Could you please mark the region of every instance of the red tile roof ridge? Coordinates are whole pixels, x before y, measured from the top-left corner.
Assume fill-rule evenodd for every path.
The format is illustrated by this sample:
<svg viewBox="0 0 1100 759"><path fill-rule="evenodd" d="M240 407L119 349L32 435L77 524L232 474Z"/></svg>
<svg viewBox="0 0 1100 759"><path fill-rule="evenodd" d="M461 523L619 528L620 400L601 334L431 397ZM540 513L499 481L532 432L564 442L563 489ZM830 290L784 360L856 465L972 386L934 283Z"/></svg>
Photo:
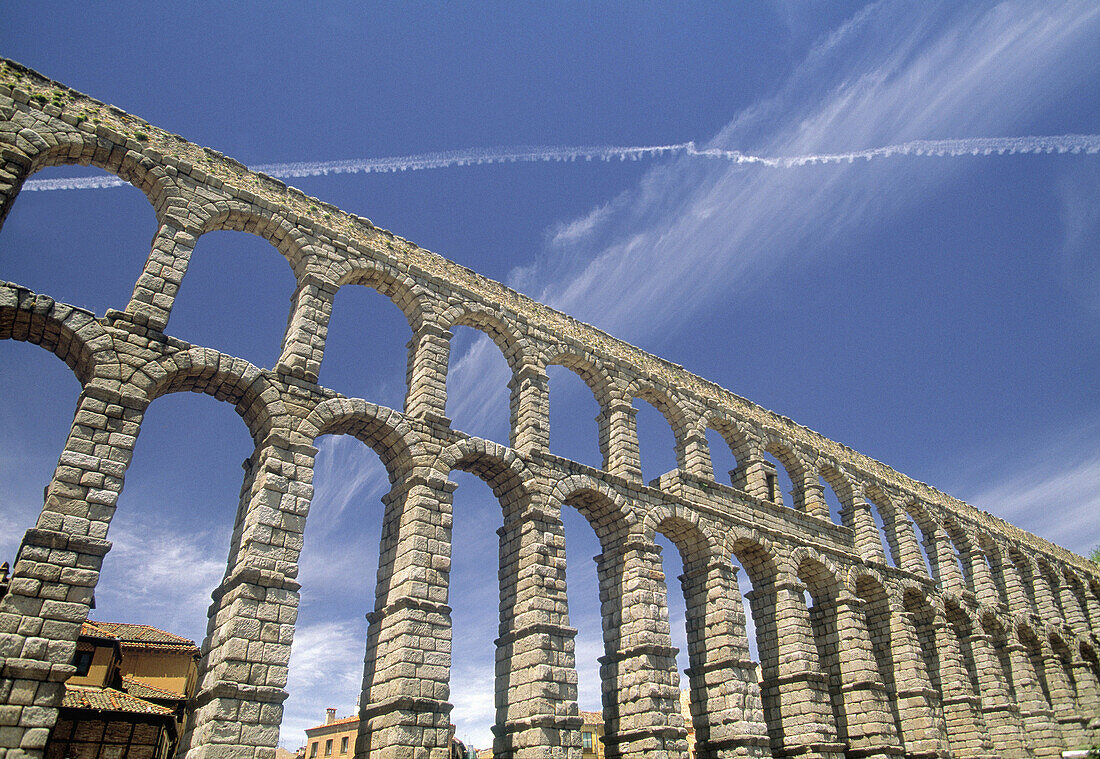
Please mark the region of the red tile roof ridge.
<svg viewBox="0 0 1100 759"><path fill-rule="evenodd" d="M118 640L118 636L104 629L98 624L87 619L82 625L80 634L89 637L98 637L113 640Z"/></svg>
<svg viewBox="0 0 1100 759"><path fill-rule="evenodd" d="M169 716L174 716L172 710L118 690L112 688L66 684L62 705L65 708L132 713L140 713Z"/></svg>
<svg viewBox="0 0 1100 759"><path fill-rule="evenodd" d="M150 698L176 699L178 700L187 698L185 694L151 685L140 680L128 674L124 674L122 677L126 692L131 695L145 699Z"/></svg>
<svg viewBox="0 0 1100 759"><path fill-rule="evenodd" d="M196 648L194 641L150 625L134 623L116 622L91 622L98 628L118 637L123 643L145 645L164 645Z"/></svg>

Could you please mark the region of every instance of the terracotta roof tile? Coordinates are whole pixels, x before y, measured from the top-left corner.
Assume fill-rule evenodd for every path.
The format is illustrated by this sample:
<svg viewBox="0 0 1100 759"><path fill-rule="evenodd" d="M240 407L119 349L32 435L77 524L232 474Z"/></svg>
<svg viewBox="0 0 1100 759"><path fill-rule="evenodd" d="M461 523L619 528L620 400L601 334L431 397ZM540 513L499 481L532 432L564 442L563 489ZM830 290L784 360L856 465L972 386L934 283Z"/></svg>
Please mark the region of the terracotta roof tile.
<svg viewBox="0 0 1100 759"><path fill-rule="evenodd" d="M179 636L148 625L110 622L93 622L94 626L99 629L115 636L125 645L134 646L166 647L184 649L193 649L197 648L194 641Z"/></svg>
<svg viewBox="0 0 1100 759"><path fill-rule="evenodd" d="M118 637L102 627L100 624L89 621L85 621L82 625L80 635L87 637L118 641Z"/></svg>
<svg viewBox="0 0 1100 759"><path fill-rule="evenodd" d="M177 692L152 686L140 681L129 675L123 675L123 683L126 693L133 696L144 699L183 700L187 699L185 695Z"/></svg>
<svg viewBox="0 0 1100 759"><path fill-rule="evenodd" d="M136 713L173 716L173 712L168 708L154 704L129 694L110 688L102 688L91 686L66 685L62 706L66 708L129 713Z"/></svg>

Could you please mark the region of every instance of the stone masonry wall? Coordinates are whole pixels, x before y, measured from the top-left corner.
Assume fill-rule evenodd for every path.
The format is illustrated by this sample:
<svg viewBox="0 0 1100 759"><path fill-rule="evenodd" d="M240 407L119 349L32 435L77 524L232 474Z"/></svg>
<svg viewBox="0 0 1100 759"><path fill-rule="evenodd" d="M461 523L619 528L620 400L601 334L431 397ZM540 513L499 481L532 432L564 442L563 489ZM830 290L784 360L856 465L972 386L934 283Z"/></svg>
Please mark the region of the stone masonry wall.
<svg viewBox="0 0 1100 759"><path fill-rule="evenodd" d="M500 502L501 622L497 648L496 755L503 757L580 757L574 645L566 601L562 504L576 507L596 530L605 651L600 660L608 757L685 757L686 743L666 601L668 592L684 592L688 624L690 708L700 757L1046 757L1100 738L1100 572L1089 562L659 359L316 199L8 61L0 64L0 220L6 216L26 179L47 165L95 165L133 184L148 197L159 227L129 304L100 317L12 283L0 282L0 338L36 343L68 363L81 383L75 417L36 525L25 534L0 611L0 759L41 758L109 542L108 530L145 411L161 395L181 391L207 393L234 406L256 444L246 466L226 574L213 594L192 726L179 752L188 759L272 759L277 740L298 603L297 563L310 504L316 438L323 434L351 434L378 453L389 472L375 608L369 616L357 757L444 759L447 755L451 635L449 597L452 470L466 470L486 480ZM280 358L270 369L168 336L170 314L197 238L218 228L240 230L266 238L286 259L298 282ZM340 286L374 287L401 308L411 325L405 407L398 410L339 395L316 384L334 297ZM454 431L444 413L451 328L470 325L491 335L512 368L511 437L507 447ZM548 365L565 365L586 380L600 406L601 470L548 453ZM632 401L640 397L661 408L676 436L678 468L649 483L642 482ZM739 462L727 485L715 481L706 429L719 431ZM760 681L750 657L737 572L747 572L760 659ZM795 484L794 509L778 502L766 453L780 460ZM665 578L655 534L667 535L682 555L684 576ZM842 525L830 522L823 480L842 501ZM914 524L919 526L932 571L925 565ZM887 527L885 549L873 514Z"/></svg>

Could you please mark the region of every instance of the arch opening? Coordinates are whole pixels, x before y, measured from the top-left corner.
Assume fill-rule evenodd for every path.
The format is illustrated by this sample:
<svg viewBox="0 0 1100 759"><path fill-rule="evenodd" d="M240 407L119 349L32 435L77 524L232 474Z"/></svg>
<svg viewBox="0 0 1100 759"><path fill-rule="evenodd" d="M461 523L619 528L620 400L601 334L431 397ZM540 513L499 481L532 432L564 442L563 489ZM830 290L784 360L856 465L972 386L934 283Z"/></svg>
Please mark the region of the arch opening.
<svg viewBox="0 0 1100 759"><path fill-rule="evenodd" d="M149 254L157 226L157 218L146 196L137 188L128 185L106 191L83 193L77 203L70 192L25 192L18 195L3 226L2 240L5 260L2 279L15 282L64 303L88 310L101 317L109 310L124 311ZM47 168L39 173L42 179L57 176L115 176L101 169L66 167L65 169Z"/></svg>
<svg viewBox="0 0 1100 759"><path fill-rule="evenodd" d="M386 294L369 285L344 285L337 290L328 323L323 356L320 366L318 382L324 386L345 394L397 410L403 409L407 384L408 344L412 336L409 319Z"/></svg>
<svg viewBox="0 0 1100 759"><path fill-rule="evenodd" d="M668 533L674 531L667 526L655 533L655 543L660 550L660 569L664 576L668 628L672 646L676 649L675 668L680 694L673 712L679 712L686 726L691 720L690 711L683 708L690 702L690 696L686 689L689 684L688 672L690 671L689 650L691 643L688 637L689 613L701 621L705 618L706 608L688 610L682 585L686 576L684 559L677 544Z"/></svg>
<svg viewBox="0 0 1100 759"><path fill-rule="evenodd" d="M952 633L958 642L965 674L969 683L972 694L979 695L981 691L976 659L973 646L974 625L966 613L956 603L947 603L945 607L945 616Z"/></svg>
<svg viewBox="0 0 1100 759"><path fill-rule="evenodd" d="M721 484L728 484L736 486L738 477L739 462L733 446L722 433L713 427L707 427L706 436L715 481Z"/></svg>
<svg viewBox="0 0 1100 759"><path fill-rule="evenodd" d="M510 438L509 384L513 373L500 347L483 327L457 325L451 328L454 335L450 341L449 365L446 380L446 414L452 421L452 427L466 433L507 445Z"/></svg>
<svg viewBox="0 0 1100 759"><path fill-rule="evenodd" d="M851 525L845 523L844 515L845 513L845 504L842 502L836 489L830 480L823 475L819 475L818 482L821 488L825 501L828 506L831 521L835 524L844 526L853 529Z"/></svg>
<svg viewBox="0 0 1100 759"><path fill-rule="evenodd" d="M210 645L211 596L228 570L227 557L233 554L236 534L248 506L247 477L243 487L239 462L254 452L254 439L233 406L196 392L170 392L154 399L140 418L141 432L132 452L119 445L111 455L125 471L114 486L121 489L114 514L100 513L111 523L107 536L113 547L104 558L89 620L97 622L117 622L148 625L188 639L207 652ZM193 691L204 679L209 661L200 659L182 681L161 683L171 691ZM181 736L190 731L191 706L185 713Z"/></svg>
<svg viewBox="0 0 1100 759"><path fill-rule="evenodd" d="M798 564L796 572L798 578L805 586L804 596L818 665L826 679L825 686L837 742L848 744L846 729L848 718L845 706L840 667L841 661L840 640L837 618L837 600L839 589L839 582L826 566L817 560L807 557Z"/></svg>
<svg viewBox="0 0 1100 759"><path fill-rule="evenodd" d="M1053 706L1051 691L1040 641L1032 630L1026 626L1021 625L1016 629L1021 644L1034 672L1038 686L1047 708L1052 710Z"/></svg>
<svg viewBox="0 0 1100 759"><path fill-rule="evenodd" d="M768 449L762 457L766 465L765 474L766 500L791 509L795 509L795 496L796 492L795 485L789 472L782 462L772 451Z"/></svg>
<svg viewBox="0 0 1100 759"><path fill-rule="evenodd" d="M863 602L863 611L867 628L871 638L873 656L877 673L886 689L887 699L896 732L899 736L904 734L897 694L897 684L894 674L893 649L897 642L894 638L891 622L892 613L889 596L881 583L867 574L857 578L855 590L856 594Z"/></svg>
<svg viewBox="0 0 1100 759"><path fill-rule="evenodd" d="M279 358L281 342L288 323L296 282L293 272L273 244L261 237L247 232L218 229L201 235L196 243L174 304L167 329L170 334L194 345L211 348L248 361L258 367L273 367Z"/></svg>
<svg viewBox="0 0 1100 759"><path fill-rule="evenodd" d="M450 540L450 562L447 599L463 599L464 603L451 605L452 634L450 683L451 721L457 726L456 734L466 745L493 746L495 754L508 752L516 725L512 708L524 708L512 698L515 689L532 673L515 658L515 649L508 643L513 635L525 635L523 613L528 608L531 593L537 592L529 572L535 569L528 550L540 541L524 539L530 530L541 531L542 540L555 530L525 515L531 503L524 476L508 464L501 449L482 454L476 445L459 446L455 451L448 476L455 485L451 501ZM564 588L560 587L560 602L553 603L562 623L566 616ZM495 608L500 612L486 619L486 610ZM496 550L499 562L485 561ZM556 540L562 540L559 521Z"/></svg>
<svg viewBox="0 0 1100 759"><path fill-rule="evenodd" d="M503 684L497 682L495 640L498 634L498 616L493 610L504 613L502 593L505 570L490 558L503 552L502 539L495 533L505 527L501 505L480 476L464 471L453 471L449 477L457 486L453 495L453 519L451 533L451 564L448 597L451 606L452 636L450 683L451 721L456 727L456 736L469 746L488 747L493 745L492 727L500 723L504 715L495 695Z"/></svg>
<svg viewBox="0 0 1100 759"><path fill-rule="evenodd" d="M1033 565L1017 548L1011 547L1007 556L1013 566L1022 586L1026 602L1032 614L1041 614L1037 601L1036 591L1033 574Z"/></svg>
<svg viewBox="0 0 1100 759"><path fill-rule="evenodd" d="M574 641L575 663L578 681L578 708L593 715L602 711L602 686L598 659L604 655L604 641L599 582L596 560L602 549L595 529L581 509L573 505L563 504L562 513L566 557L565 572L570 626L578 630ZM601 515L594 518L608 520L610 515Z"/></svg>
<svg viewBox="0 0 1100 759"><path fill-rule="evenodd" d="M654 395L638 395L632 401L632 405L636 412L636 423L643 482L649 483L664 474L677 469L679 463L677 459L677 443L675 433L667 413L661 408L662 402Z"/></svg>
<svg viewBox="0 0 1100 759"><path fill-rule="evenodd" d="M547 365L549 405L549 448L551 453L596 468L602 468L608 452L602 451L598 421L601 411L601 407L590 383L595 379L586 379L584 370L573 365L562 363Z"/></svg>
<svg viewBox="0 0 1100 759"><path fill-rule="evenodd" d="M386 508L381 499L390 489L389 476L380 458L365 441L358 440L350 430L318 436L316 440L312 494L299 563L300 600L289 662L287 692L280 734L280 746L296 751L305 730L325 721L319 706L337 707L338 718L355 715L364 681L364 643L368 638L367 612L378 611L375 579L381 570L379 559Z"/></svg>
<svg viewBox="0 0 1100 759"><path fill-rule="evenodd" d="M995 589L997 602L1007 607L1009 602L1007 581L1005 575L1005 558L995 544L983 536L979 537L980 560L984 562L989 571Z"/></svg>
<svg viewBox="0 0 1100 759"><path fill-rule="evenodd" d="M5 452L0 458L0 522L6 526L0 532L0 564L7 563L12 568L26 530L35 526L43 507L43 491L54 476L59 456L64 449L73 421L73 413L82 387L71 370L40 346L7 339L0 339L0 441L0 449Z"/></svg>
<svg viewBox="0 0 1100 759"><path fill-rule="evenodd" d="M781 705L775 683L780 674L779 635L776 611L776 583L778 579L777 567L768 547L751 538L742 537L733 541L732 562L738 570L738 584L744 607L750 660L756 664L756 678L763 709L763 715L773 749L781 747L783 728Z"/></svg>

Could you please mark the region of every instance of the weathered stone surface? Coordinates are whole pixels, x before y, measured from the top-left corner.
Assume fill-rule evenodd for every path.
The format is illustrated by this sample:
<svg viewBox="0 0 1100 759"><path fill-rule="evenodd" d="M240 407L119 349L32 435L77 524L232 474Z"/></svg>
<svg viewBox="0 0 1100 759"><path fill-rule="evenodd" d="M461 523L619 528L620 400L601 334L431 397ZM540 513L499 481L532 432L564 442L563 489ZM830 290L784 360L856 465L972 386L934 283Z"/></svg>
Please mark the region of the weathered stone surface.
<svg viewBox="0 0 1100 759"><path fill-rule="evenodd" d="M35 528L27 530L0 613L0 759L38 758L57 711L75 642L109 545L108 529L146 407L163 394L183 390L206 393L235 407L256 443L245 469L227 574L213 594L193 723L181 749L189 759L268 759L277 738L298 601L297 564L312 494L314 442L321 434L350 434L378 452L394 483L385 501L376 606L368 617L358 756L445 759L449 753L451 470L468 470L488 482L500 502L501 627L497 644L497 753L514 757L580 757L574 644L566 602L563 503L582 512L604 547L597 561L606 643L601 663L608 757L683 757L686 735L656 532L669 536L682 555L688 631L688 702L700 757L1040 757L1097 737L1100 726L1100 573L1091 563L670 364L316 199L7 61L0 71L0 219L7 215L24 180L45 165L88 163L118 175L147 194L160 227L128 305L101 318L13 283L0 282L0 338L34 342L68 363L82 384L75 417ZM298 281L280 358L270 370L164 334L197 239L221 228L265 237L286 258ZM411 327L405 409L387 409L316 385L335 294L350 285L372 286L404 312ZM456 432L444 415L450 341L455 324L491 333L512 369L509 447ZM576 370L594 391L604 466L598 470L549 454L548 364ZM647 485L641 479L633 399L658 405L674 429L678 468ZM706 429L719 431L739 463L725 485L714 480ZM738 570L749 577L761 667L750 661ZM794 482L793 509L783 505L767 453L780 461ZM830 523L822 480L841 500L843 525ZM926 569L914 523L919 526L933 574Z"/></svg>

